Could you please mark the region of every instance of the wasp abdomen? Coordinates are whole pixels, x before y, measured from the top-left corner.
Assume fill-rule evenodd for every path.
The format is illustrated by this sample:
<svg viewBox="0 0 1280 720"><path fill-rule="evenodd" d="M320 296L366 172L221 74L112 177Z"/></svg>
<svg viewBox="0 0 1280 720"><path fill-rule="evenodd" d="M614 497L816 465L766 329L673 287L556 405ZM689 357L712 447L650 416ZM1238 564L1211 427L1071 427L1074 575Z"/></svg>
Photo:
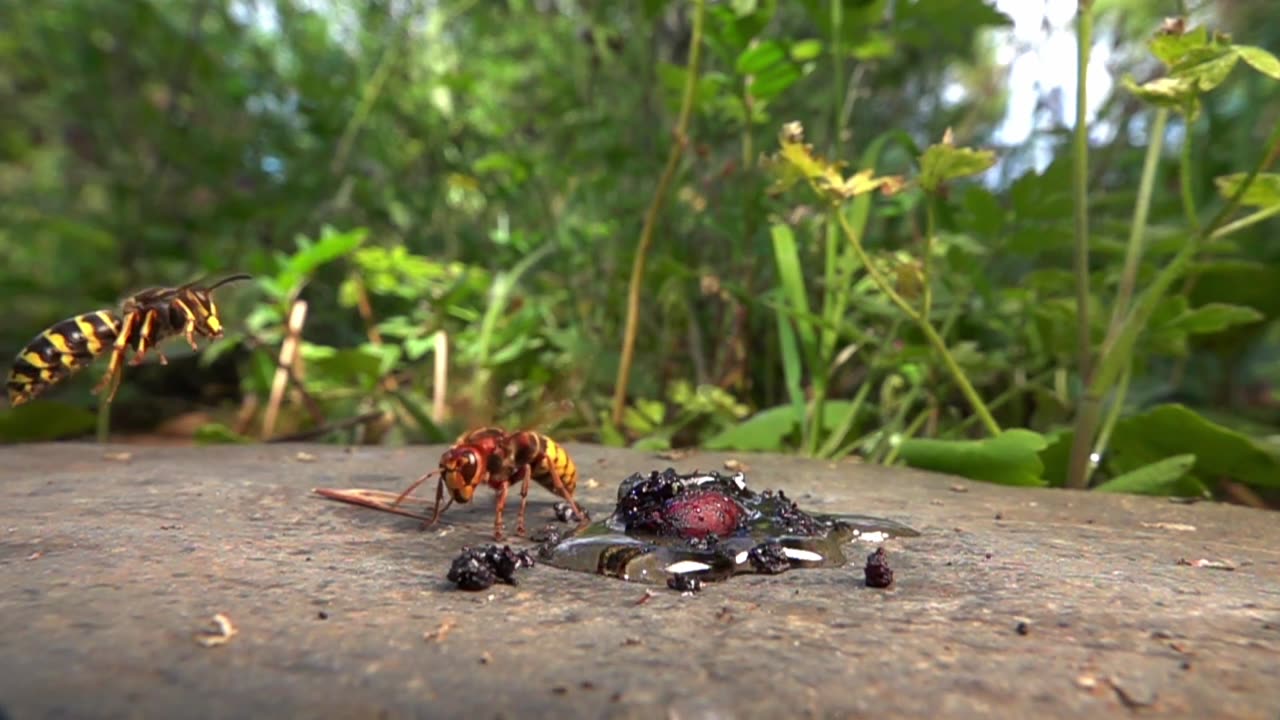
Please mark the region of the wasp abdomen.
<svg viewBox="0 0 1280 720"><path fill-rule="evenodd" d="M34 338L16 357L7 384L10 404L14 406L24 403L89 364L99 355L111 347L119 331L120 321L112 311L102 310L75 316L56 323Z"/></svg>
<svg viewBox="0 0 1280 720"><path fill-rule="evenodd" d="M540 434L540 438L544 445L543 451L546 459L547 466L554 469L567 491L571 494L575 491L578 472L575 464L565 449L549 437ZM549 479L534 478L545 486L550 487ZM538 468L544 472L536 473L542 475L546 474L545 468Z"/></svg>

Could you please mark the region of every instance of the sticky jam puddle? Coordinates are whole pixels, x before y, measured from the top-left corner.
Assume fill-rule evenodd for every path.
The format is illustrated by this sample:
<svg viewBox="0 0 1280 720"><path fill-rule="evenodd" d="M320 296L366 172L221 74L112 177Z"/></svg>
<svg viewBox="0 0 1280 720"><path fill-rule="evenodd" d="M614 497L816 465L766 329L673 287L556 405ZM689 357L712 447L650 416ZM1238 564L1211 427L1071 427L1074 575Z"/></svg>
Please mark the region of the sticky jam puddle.
<svg viewBox="0 0 1280 720"><path fill-rule="evenodd" d="M780 492L749 490L744 474L694 473L681 475L669 470L629 476L619 487L617 507L612 514L568 535L546 539L538 549L539 561L557 568L605 575L637 583L664 584L674 576L688 575L710 583L746 573L770 574L803 568L841 567L848 562L847 547L856 540L876 544L890 538L919 536L918 531L892 520L864 515L808 513Z"/></svg>

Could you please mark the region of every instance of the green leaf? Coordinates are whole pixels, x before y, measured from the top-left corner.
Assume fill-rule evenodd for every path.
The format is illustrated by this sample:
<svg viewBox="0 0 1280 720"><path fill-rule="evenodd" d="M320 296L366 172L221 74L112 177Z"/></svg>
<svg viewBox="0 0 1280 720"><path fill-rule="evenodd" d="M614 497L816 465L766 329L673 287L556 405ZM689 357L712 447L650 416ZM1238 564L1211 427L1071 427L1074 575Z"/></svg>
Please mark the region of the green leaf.
<svg viewBox="0 0 1280 720"><path fill-rule="evenodd" d="M665 404L659 400L651 400L639 399L631 406L624 409L623 420L624 427L636 434L650 434L657 430L664 421L666 413Z"/></svg>
<svg viewBox="0 0 1280 720"><path fill-rule="evenodd" d="M365 228L357 228L347 232L338 232L327 226L323 229L320 239L313 242L302 236L297 237L297 251L285 259L281 270L275 279L275 286L284 294L293 293L316 271L324 265L341 258L355 250L366 239L368 232Z"/></svg>
<svg viewBox="0 0 1280 720"><path fill-rule="evenodd" d="M1208 420L1183 405L1170 404L1160 406L1146 413L1123 419L1115 425L1110 449L1124 466L1133 467L1148 464L1174 456L1188 453L1196 455L1195 475L1208 481L1225 478L1260 487L1280 487L1280 454L1248 436Z"/></svg>
<svg viewBox="0 0 1280 720"><path fill-rule="evenodd" d="M1038 453L1048 445L1047 439L1038 433L1023 429L1012 429L992 438L973 441L957 441L912 438L903 442L899 453L906 464L916 468L954 474L977 480L1007 485L1028 486L1042 486L1046 484L1042 477L1043 465Z"/></svg>
<svg viewBox="0 0 1280 720"><path fill-rule="evenodd" d="M227 444L245 444L254 443L253 439L236 432L224 424L215 422L203 425L196 429L194 436L195 442L200 445Z"/></svg>
<svg viewBox="0 0 1280 720"><path fill-rule="evenodd" d="M799 423L799 417L793 405L788 404L763 410L739 424L730 427L718 434L703 441L702 445L709 450L775 451L782 449L787 436L795 431Z"/></svg>
<svg viewBox="0 0 1280 720"><path fill-rule="evenodd" d="M96 424L96 414L87 408L52 400L38 399L19 406L0 411L0 442L9 443L49 441L85 435L94 431Z"/></svg>
<svg viewBox="0 0 1280 720"><path fill-rule="evenodd" d="M1161 495L1168 495L1176 483L1186 475L1196 462L1196 456L1192 454L1182 454L1154 462L1114 478L1095 487L1096 492L1104 492Z"/></svg>
<svg viewBox="0 0 1280 720"><path fill-rule="evenodd" d="M671 440L665 434L659 433L639 439L632 444L632 449L647 451L661 451L671 449Z"/></svg>
<svg viewBox="0 0 1280 720"><path fill-rule="evenodd" d="M1246 190L1240 201L1242 205L1252 207L1270 207L1280 204L1280 174L1272 173L1259 173ZM1220 194L1225 199L1229 199L1234 196L1247 176L1247 173L1236 173L1223 176L1216 177L1214 181Z"/></svg>
<svg viewBox="0 0 1280 720"><path fill-rule="evenodd" d="M775 98L793 85L801 76L801 71L797 66L789 62L784 62L766 68L754 76L748 88L752 97L762 100L769 100Z"/></svg>
<svg viewBox="0 0 1280 720"><path fill-rule="evenodd" d="M1244 45L1235 45L1234 49L1246 63L1261 73L1275 80L1280 80L1280 61L1270 52L1262 48Z"/></svg>
<svg viewBox="0 0 1280 720"><path fill-rule="evenodd" d="M749 48L739 55L734 67L739 75L749 75L759 73L787 60L787 53L778 41L768 40Z"/></svg>
<svg viewBox="0 0 1280 720"><path fill-rule="evenodd" d="M1195 102L1197 93L1194 80L1187 78L1163 77L1139 85L1131 76L1124 76L1120 83L1131 93L1147 102L1182 112L1189 102ZM1193 106L1192 116L1197 115L1193 110L1199 106Z"/></svg>
<svg viewBox="0 0 1280 720"><path fill-rule="evenodd" d="M807 39L798 41L792 44L790 50L791 59L796 62L804 62L816 59L821 55L823 48L823 44L821 40L813 39Z"/></svg>
<svg viewBox="0 0 1280 720"><path fill-rule="evenodd" d="M1213 46L1194 49L1189 52L1170 69L1170 77L1191 81L1199 93L1209 92L1223 82L1241 58L1230 46Z"/></svg>
<svg viewBox="0 0 1280 720"><path fill-rule="evenodd" d="M1153 55L1167 66L1175 66L1194 50L1201 49L1207 46L1210 41L1206 28L1201 26L1180 34L1172 33L1158 35L1151 40L1150 48Z"/></svg>
<svg viewBox="0 0 1280 720"><path fill-rule="evenodd" d="M933 192L944 182L952 179L981 173L994 165L997 159L994 152L967 148L959 148L943 143L930 146L920 158L920 184L926 191Z"/></svg>
<svg viewBox="0 0 1280 720"><path fill-rule="evenodd" d="M1193 334L1208 334L1220 332L1232 326L1249 324L1263 320L1266 316L1251 307L1221 303L1210 303L1187 311L1175 319L1169 326Z"/></svg>

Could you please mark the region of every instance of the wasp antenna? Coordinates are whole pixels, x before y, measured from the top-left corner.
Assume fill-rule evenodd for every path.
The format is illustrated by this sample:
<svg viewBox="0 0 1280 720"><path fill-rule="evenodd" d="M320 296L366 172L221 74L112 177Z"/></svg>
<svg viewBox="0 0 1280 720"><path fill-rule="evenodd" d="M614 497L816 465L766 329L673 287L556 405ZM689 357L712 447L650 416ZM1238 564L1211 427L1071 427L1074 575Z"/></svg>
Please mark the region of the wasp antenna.
<svg viewBox="0 0 1280 720"><path fill-rule="evenodd" d="M252 279L252 275L245 273L239 273L224 278L216 282L208 287L207 290L211 291L223 285L233 282Z"/></svg>
<svg viewBox="0 0 1280 720"><path fill-rule="evenodd" d="M434 475L438 474L439 470L433 470L428 472L416 480L397 497L392 503L392 507L396 507L417 488L424 483Z"/></svg>

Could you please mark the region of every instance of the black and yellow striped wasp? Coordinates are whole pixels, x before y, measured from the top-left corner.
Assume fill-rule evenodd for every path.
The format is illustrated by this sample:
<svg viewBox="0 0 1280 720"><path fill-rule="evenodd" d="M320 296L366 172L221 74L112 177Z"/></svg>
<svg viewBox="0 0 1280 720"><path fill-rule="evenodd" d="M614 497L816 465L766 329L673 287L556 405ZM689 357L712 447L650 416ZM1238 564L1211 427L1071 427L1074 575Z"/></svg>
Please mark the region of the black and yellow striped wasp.
<svg viewBox="0 0 1280 720"><path fill-rule="evenodd" d="M78 315L58 322L37 335L16 355L7 383L10 405L15 407L32 399L91 363L109 350L111 356L107 372L92 392L97 394L110 387L104 401L111 402L119 386L126 352L133 348L132 366L140 364L148 351L153 351L164 365L168 360L157 346L166 339L183 334L194 350L198 350L196 336L215 340L223 335L223 326L211 294L213 290L227 283L251 278L246 274L235 274L202 288L197 281L177 287L148 288L125 299L119 310L105 309Z"/></svg>

